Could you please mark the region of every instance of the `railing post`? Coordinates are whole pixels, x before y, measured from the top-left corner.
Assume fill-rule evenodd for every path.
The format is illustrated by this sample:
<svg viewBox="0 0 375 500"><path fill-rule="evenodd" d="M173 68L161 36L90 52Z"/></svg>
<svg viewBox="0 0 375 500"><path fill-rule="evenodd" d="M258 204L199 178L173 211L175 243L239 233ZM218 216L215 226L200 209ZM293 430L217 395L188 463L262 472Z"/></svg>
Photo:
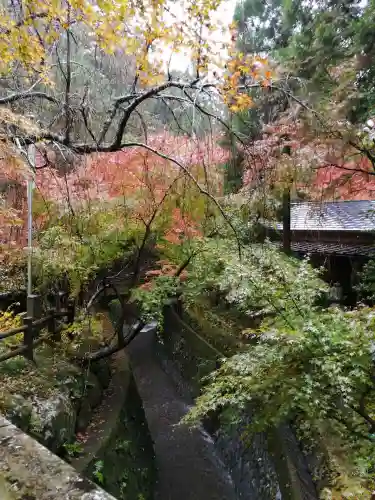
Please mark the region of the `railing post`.
<svg viewBox="0 0 375 500"><path fill-rule="evenodd" d="M27 316L35 319L39 319L41 316L41 299L40 295L36 294L32 294L27 296Z"/></svg>
<svg viewBox="0 0 375 500"><path fill-rule="evenodd" d="M172 306L175 310L178 316L182 317L183 313L183 309L181 297L177 297L176 301Z"/></svg>
<svg viewBox="0 0 375 500"><path fill-rule="evenodd" d="M24 318L24 323L27 328L24 332L24 335L23 342L26 349L24 356L31 361L34 361L33 354L33 318L28 316Z"/></svg>
<svg viewBox="0 0 375 500"><path fill-rule="evenodd" d="M61 312L61 311L64 306L65 300L65 296L66 296L65 292L60 291L55 294L55 307L57 312Z"/></svg>

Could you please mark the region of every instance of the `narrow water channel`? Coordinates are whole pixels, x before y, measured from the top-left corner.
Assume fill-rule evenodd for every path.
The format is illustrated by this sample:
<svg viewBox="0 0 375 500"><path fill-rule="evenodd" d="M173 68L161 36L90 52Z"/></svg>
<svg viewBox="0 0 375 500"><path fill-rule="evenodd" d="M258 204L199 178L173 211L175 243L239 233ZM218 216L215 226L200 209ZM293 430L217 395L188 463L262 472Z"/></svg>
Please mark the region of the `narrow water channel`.
<svg viewBox="0 0 375 500"><path fill-rule="evenodd" d="M203 430L190 428L184 425L177 425L188 410L188 405L178 393L171 379L163 370L154 353L153 330L140 334L129 346L128 350L138 390L142 399L151 435L154 443L158 473L158 481L156 489L155 500L237 500L231 479L215 450L213 441Z"/></svg>

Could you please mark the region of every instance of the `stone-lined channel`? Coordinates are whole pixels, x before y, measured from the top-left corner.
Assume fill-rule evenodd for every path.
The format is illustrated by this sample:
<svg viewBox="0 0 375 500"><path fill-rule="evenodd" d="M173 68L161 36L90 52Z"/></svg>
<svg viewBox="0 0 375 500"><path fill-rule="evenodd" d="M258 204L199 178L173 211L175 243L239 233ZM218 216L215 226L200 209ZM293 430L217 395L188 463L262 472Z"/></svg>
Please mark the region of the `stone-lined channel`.
<svg viewBox="0 0 375 500"><path fill-rule="evenodd" d="M236 500L233 483L224 465L218 456L211 438L203 429L192 429L184 425L178 425L181 419L189 409L188 402L179 394L170 377L165 373L158 360L155 353L154 331L150 328L137 337L127 348L134 376L143 404L151 435L154 443L158 473L158 478L154 500Z"/></svg>

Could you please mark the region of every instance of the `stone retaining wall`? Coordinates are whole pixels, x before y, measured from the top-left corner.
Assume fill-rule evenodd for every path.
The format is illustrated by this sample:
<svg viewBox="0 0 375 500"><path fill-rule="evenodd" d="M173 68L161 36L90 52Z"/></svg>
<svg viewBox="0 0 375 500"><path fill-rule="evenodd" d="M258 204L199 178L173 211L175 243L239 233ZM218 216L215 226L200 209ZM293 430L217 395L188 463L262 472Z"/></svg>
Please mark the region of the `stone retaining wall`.
<svg viewBox="0 0 375 500"><path fill-rule="evenodd" d="M151 499L154 479L153 447L146 423L141 401L137 392L125 352L91 363L88 369L74 365L65 351L59 351L59 346L45 344L35 352L35 365L18 356L0 364L0 376L2 383L0 390L0 415L14 424L23 432L50 450L51 456L58 455L72 463L79 473L94 481L120 499L132 500ZM57 494L45 499L74 500L78 498L101 500L102 497L66 496ZM103 326L108 337L113 335L112 323L103 316ZM97 350L100 346L81 344L82 355L88 351ZM28 495L14 498L25 500L41 500L45 497ZM14 484L18 484L18 468L14 466L15 474L10 477ZM0 500L8 500L2 492L0 483ZM83 485L88 482L82 476ZM14 474L11 466L10 473Z"/></svg>
<svg viewBox="0 0 375 500"><path fill-rule="evenodd" d="M0 500L58 500L62 499L77 500L115 500L113 497L87 479L83 478L70 466L36 441L9 422L4 417L0 416Z"/></svg>

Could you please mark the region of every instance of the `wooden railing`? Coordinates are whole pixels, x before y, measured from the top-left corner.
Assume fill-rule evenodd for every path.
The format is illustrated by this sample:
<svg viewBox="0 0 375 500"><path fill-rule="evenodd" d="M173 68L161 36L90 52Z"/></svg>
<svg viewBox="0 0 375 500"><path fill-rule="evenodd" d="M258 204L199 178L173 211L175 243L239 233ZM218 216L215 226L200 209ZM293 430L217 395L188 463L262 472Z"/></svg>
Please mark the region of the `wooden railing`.
<svg viewBox="0 0 375 500"><path fill-rule="evenodd" d="M23 325L5 332L0 332L0 343L6 339L19 334L23 332L23 339L19 346L15 346L9 347L9 351L0 355L0 362L21 355L29 360L34 361L34 349L44 341L53 341L57 342L61 340L61 333L66 326L74 322L75 312L75 303L67 300L65 293L59 292L55 297L55 307L48 310L46 316L40 318L40 297L36 295L28 298L28 312L23 317ZM39 335L43 328L47 330L45 334Z"/></svg>

